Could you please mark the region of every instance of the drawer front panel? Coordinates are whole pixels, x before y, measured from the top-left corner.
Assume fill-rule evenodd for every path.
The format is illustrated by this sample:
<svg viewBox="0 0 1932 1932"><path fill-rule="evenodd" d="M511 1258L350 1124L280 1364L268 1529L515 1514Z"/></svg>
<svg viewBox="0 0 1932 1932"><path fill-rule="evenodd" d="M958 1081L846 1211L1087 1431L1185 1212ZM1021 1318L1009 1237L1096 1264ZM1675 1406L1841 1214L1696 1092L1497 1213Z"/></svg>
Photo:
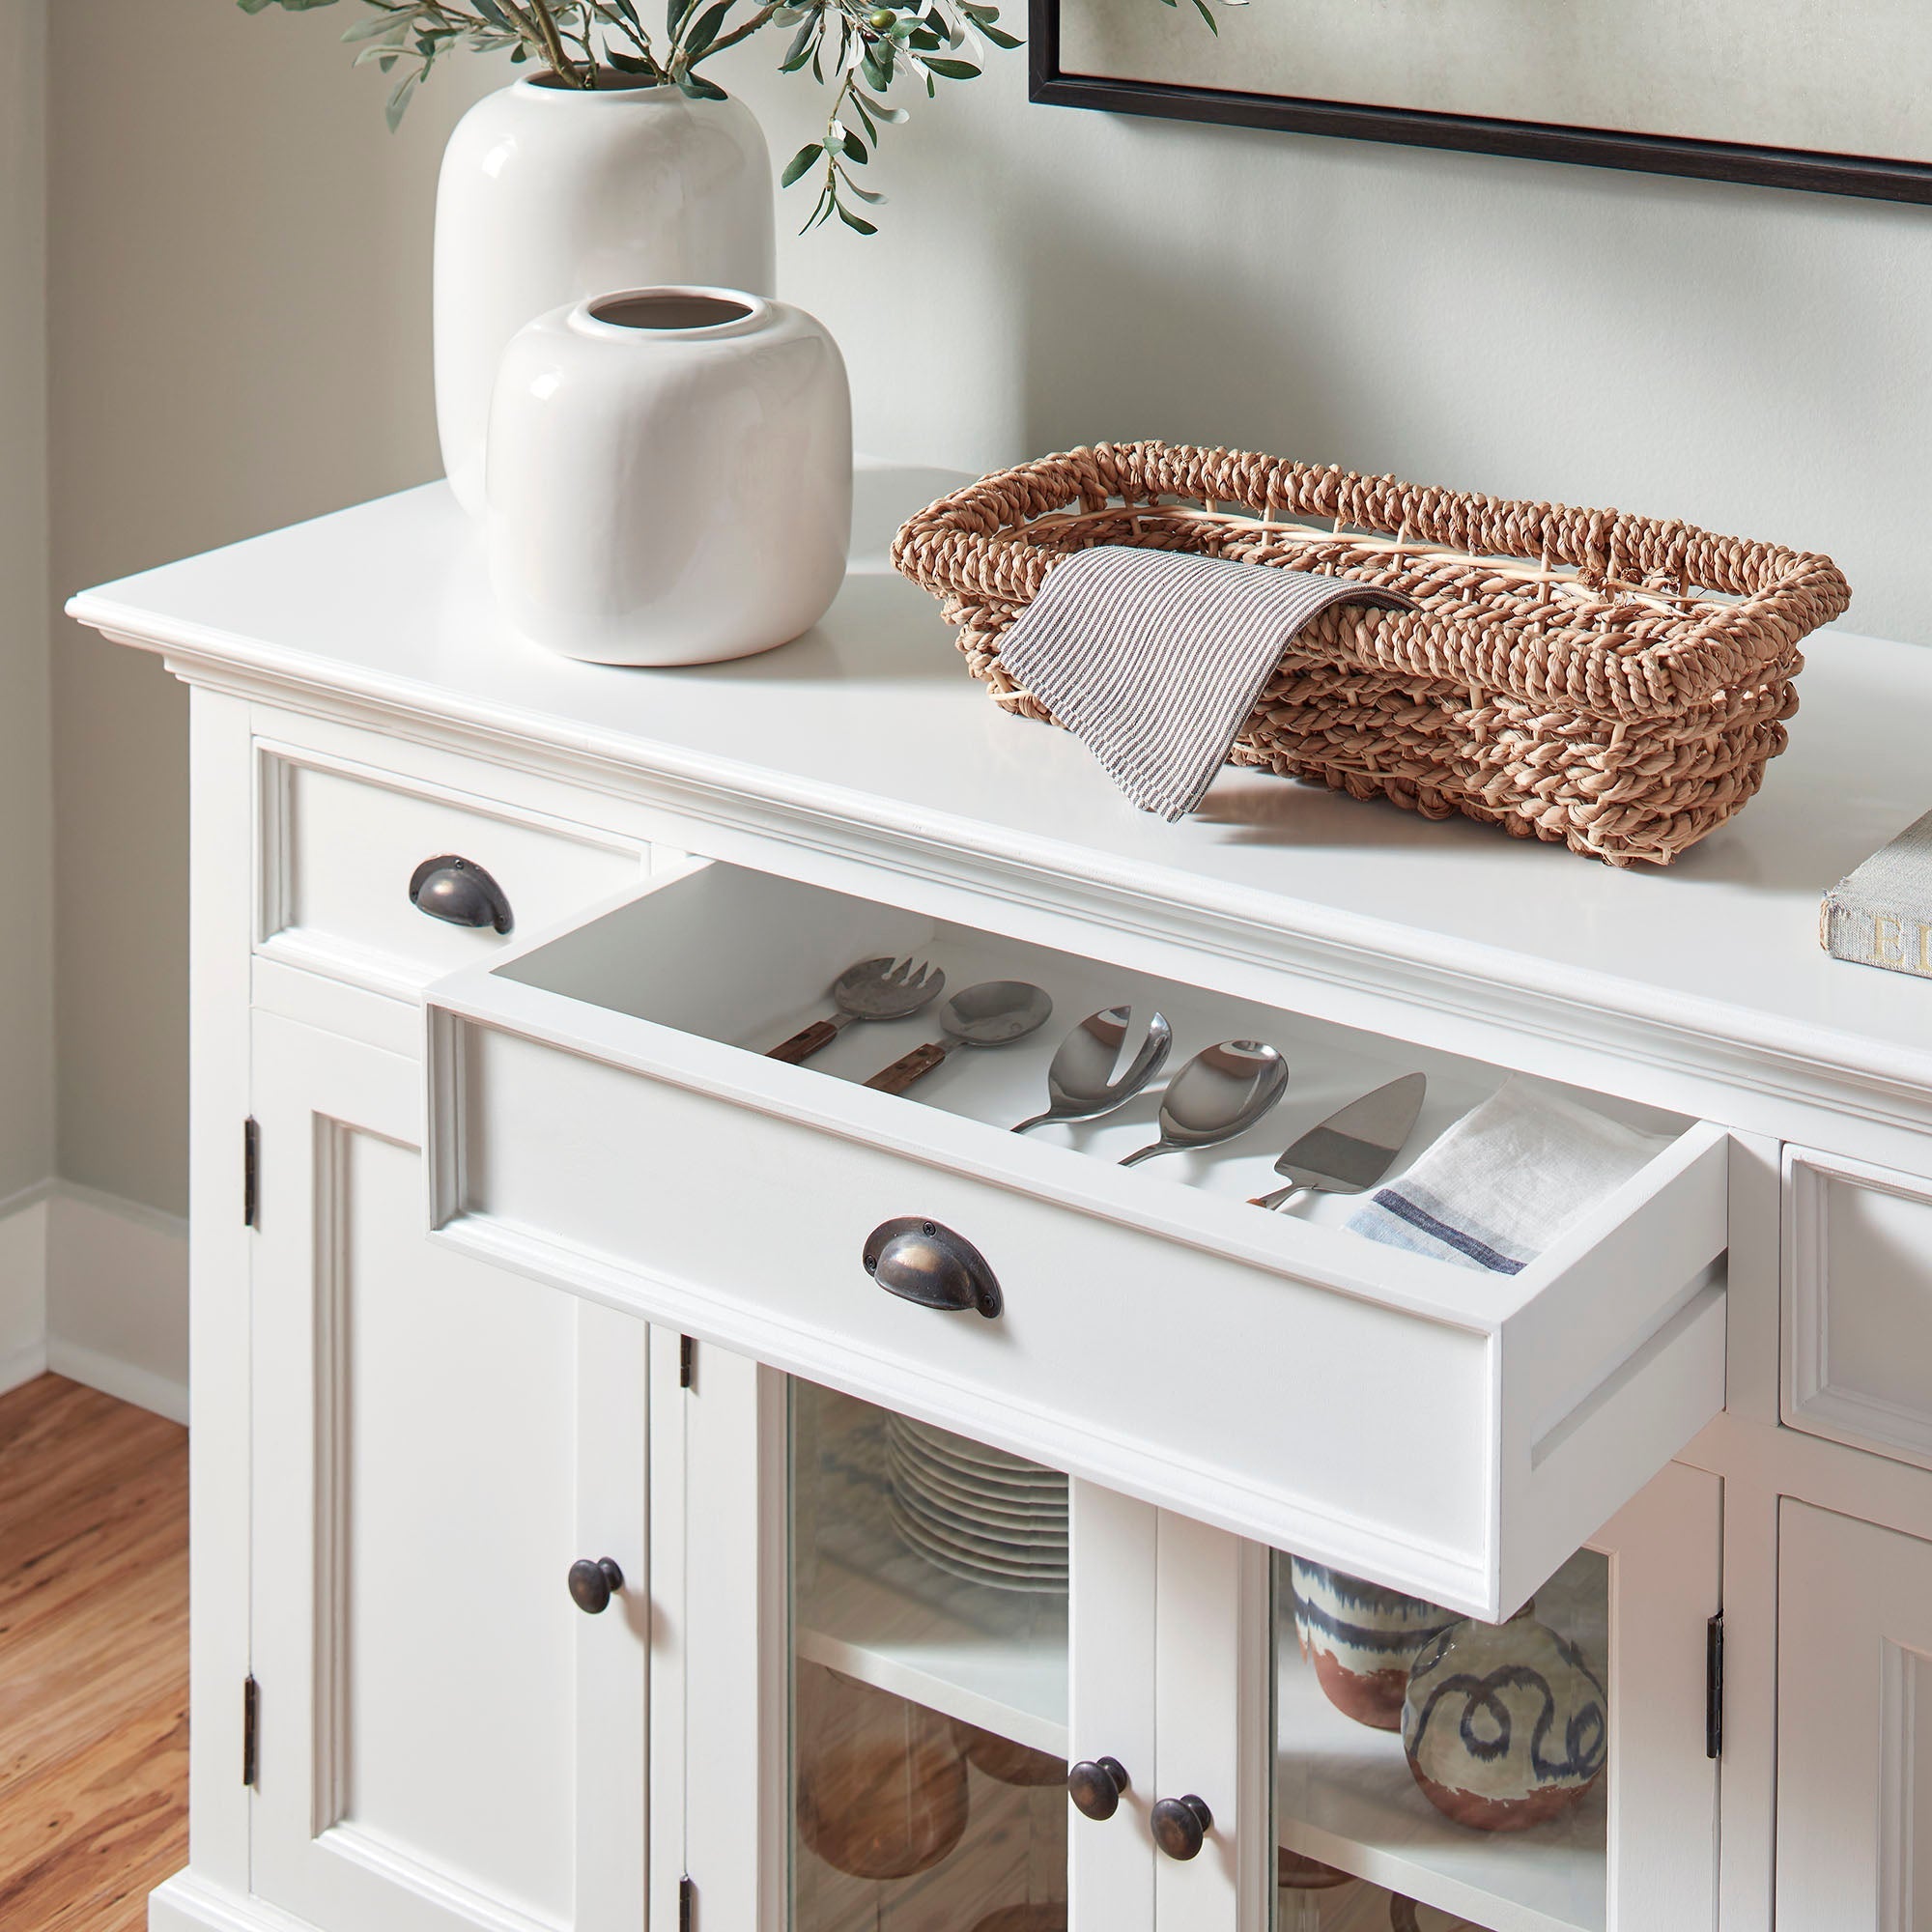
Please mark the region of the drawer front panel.
<svg viewBox="0 0 1932 1932"><path fill-rule="evenodd" d="M420 911L410 899L411 879L422 861L448 855L483 867L500 887L514 919L512 932L534 932L624 887L647 869L647 855L639 845L537 814L524 814L384 772L263 745L258 767L261 883L256 950L263 955L397 997L412 997L435 977L504 952L510 940L493 928L452 924Z"/></svg>
<svg viewBox="0 0 1932 1932"><path fill-rule="evenodd" d="M1785 1420L1791 1427L1932 1468L1932 1180L1789 1146L1784 1156Z"/></svg>
<svg viewBox="0 0 1932 1932"><path fill-rule="evenodd" d="M798 1023L781 988L824 984L835 958L929 948L975 976L1000 966L1064 995L1075 1015L1099 999L1076 958L1047 952L975 955L974 937L761 875L710 866L676 874L492 968L453 976L429 993L430 1222L444 1241L1160 1505L1486 1617L1508 1613L1722 1406L1726 1146L1720 1131L1694 1123L1517 1276L1456 1268L1296 1215L1264 1216L1245 1205L1249 1170L1122 1170L1108 1152L1007 1134L1033 1081L1020 1053L983 1055L930 1081L931 1103L872 1092L819 1065L787 1066L731 1042L742 1028L763 1045ZM885 1292L862 1264L868 1236L902 1217L949 1229L980 1251L1002 1290L998 1318L922 1306ZM1144 1013L1158 1005L1190 1041L1237 1016L1249 1037L1290 1038L1293 1014L1220 1008L1196 989L1107 976ZM861 1069L901 1049L877 1038L840 1042ZM1307 1035L1292 1050L1316 1083L1321 1042ZM1359 1038L1341 1045L1351 1068L1370 1051Z"/></svg>
<svg viewBox="0 0 1932 1932"><path fill-rule="evenodd" d="M1361 1523L1420 1548L1471 1548L1484 1539L1480 1423L1488 1411L1488 1338L1335 1294L892 1153L482 1027L466 1029L466 1213L501 1229L569 1229L572 1245L703 1301L713 1335L793 1369L810 1353L816 1378L874 1399L919 1393L926 1418L1132 1490L1147 1490L1146 1436L1158 1434L1162 1490L1185 1485L1201 1503L1291 1510L1326 1543ZM963 1234L994 1267L1006 1306L998 1321L924 1308L880 1289L861 1262L867 1235L900 1214L920 1216ZM1311 1365L1338 1359L1363 1366L1350 1388ZM1401 1413L1364 1394L1401 1391Z"/></svg>
<svg viewBox="0 0 1932 1932"><path fill-rule="evenodd" d="M1348 1541L1356 1563L1385 1541L1403 1544L1419 1565L1483 1545L1490 1338L1318 1289L915 1160L487 1028L463 1030L464 1194L456 1230L486 1247L563 1229L584 1262L613 1277L640 1269L683 1325L794 1371L1131 1492L1187 1496L1199 1515L1273 1522L1306 1548ZM974 1242L999 1278L1005 1308L998 1320L919 1306L885 1291L865 1271L861 1253L872 1229L900 1215L932 1219Z"/></svg>

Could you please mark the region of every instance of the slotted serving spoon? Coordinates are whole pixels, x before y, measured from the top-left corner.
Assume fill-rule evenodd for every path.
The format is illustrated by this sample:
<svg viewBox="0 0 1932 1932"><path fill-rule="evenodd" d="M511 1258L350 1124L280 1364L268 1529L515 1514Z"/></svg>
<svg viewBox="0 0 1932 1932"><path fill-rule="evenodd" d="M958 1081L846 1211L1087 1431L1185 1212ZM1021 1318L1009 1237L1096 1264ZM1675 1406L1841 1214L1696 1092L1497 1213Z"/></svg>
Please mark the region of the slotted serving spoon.
<svg viewBox="0 0 1932 1932"><path fill-rule="evenodd" d="M1261 1119L1281 1100L1291 1074L1287 1062L1274 1047L1255 1040L1232 1040L1206 1049L1187 1064L1167 1090L1160 1109L1160 1139L1123 1158L1120 1164L1127 1167L1172 1151L1206 1149L1233 1139Z"/></svg>
<svg viewBox="0 0 1932 1932"><path fill-rule="evenodd" d="M1117 1109L1149 1084L1165 1064L1172 1046L1171 1025L1158 1009L1152 1014L1145 1040L1124 1071L1115 1074L1132 1017L1131 1006L1119 1006L1092 1014L1075 1028L1057 1050L1048 1071L1049 1109L1015 1125L1010 1131L1020 1134L1045 1122L1090 1121Z"/></svg>
<svg viewBox="0 0 1932 1932"><path fill-rule="evenodd" d="M765 1056L797 1065L826 1046L853 1020L881 1021L909 1017L938 997L945 984L945 974L923 961L879 957L856 963L840 975L829 991L838 1010L835 1015L812 1022L771 1050Z"/></svg>

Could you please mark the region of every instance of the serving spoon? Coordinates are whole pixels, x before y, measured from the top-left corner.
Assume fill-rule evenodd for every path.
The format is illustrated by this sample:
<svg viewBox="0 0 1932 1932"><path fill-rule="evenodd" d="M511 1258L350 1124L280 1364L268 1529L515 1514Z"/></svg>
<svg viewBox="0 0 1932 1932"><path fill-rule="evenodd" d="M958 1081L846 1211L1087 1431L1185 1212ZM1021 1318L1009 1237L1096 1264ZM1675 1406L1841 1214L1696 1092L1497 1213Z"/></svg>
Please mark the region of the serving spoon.
<svg viewBox="0 0 1932 1932"><path fill-rule="evenodd" d="M1192 1059L1167 1089L1159 1114L1160 1139L1122 1159L1124 1167L1173 1151L1205 1149L1233 1139L1261 1119L1279 1102L1289 1082L1289 1065L1274 1047L1255 1040L1232 1040L1208 1047Z"/></svg>
<svg viewBox="0 0 1932 1932"><path fill-rule="evenodd" d="M955 1046L1003 1046L1032 1034L1051 1016L1051 998L1039 987L1020 981L989 981L973 984L947 1001L938 1013L944 1038L915 1048L864 1083L870 1089L897 1094L941 1063Z"/></svg>
<svg viewBox="0 0 1932 1932"><path fill-rule="evenodd" d="M1094 1120L1120 1107L1151 1082L1165 1064L1172 1046L1171 1023L1157 1010L1152 1014L1145 1039L1125 1071L1115 1075L1132 1015L1131 1006L1117 1006L1088 1016L1064 1039L1047 1071L1049 1109L1015 1125L1010 1131L1021 1134L1041 1123Z"/></svg>

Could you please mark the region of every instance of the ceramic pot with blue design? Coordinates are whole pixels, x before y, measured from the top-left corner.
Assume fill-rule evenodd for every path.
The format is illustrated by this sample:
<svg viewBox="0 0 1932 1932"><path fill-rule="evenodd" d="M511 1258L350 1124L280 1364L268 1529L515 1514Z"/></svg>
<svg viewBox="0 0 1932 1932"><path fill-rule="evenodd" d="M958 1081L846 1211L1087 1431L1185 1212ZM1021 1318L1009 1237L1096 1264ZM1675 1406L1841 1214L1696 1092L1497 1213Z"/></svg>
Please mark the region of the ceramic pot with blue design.
<svg viewBox="0 0 1932 1932"><path fill-rule="evenodd" d="M1291 1574L1297 1639L1328 1699L1349 1717L1368 1726L1394 1731L1401 1729L1403 1703L1412 1662L1433 1636L1458 1620L1455 1611L1297 1557L1291 1558Z"/></svg>
<svg viewBox="0 0 1932 1932"><path fill-rule="evenodd" d="M1438 1633L1415 1659L1401 1715L1406 1758L1418 1786L1443 1815L1473 1829L1493 1832L1523 1830L1562 1814L1580 1801L1600 1776L1607 1758L1607 1699L1601 1680L1578 1647L1535 1619L1524 1616L1503 1626L1463 1620Z"/></svg>

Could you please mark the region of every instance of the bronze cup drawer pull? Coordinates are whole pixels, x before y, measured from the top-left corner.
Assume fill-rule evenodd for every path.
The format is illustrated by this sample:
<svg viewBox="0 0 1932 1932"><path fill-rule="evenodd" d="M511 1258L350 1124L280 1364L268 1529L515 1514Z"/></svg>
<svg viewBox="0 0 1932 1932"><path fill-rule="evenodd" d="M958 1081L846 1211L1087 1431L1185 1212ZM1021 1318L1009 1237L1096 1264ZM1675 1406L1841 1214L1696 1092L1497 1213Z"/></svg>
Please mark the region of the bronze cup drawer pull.
<svg viewBox="0 0 1932 1932"><path fill-rule="evenodd" d="M916 1217L903 1217L883 1223L868 1236L863 1250L864 1268L888 1292L924 1307L956 1312L975 1310L989 1321L1002 1315L1004 1303L1001 1288L991 1268L974 1245L941 1223Z"/></svg>
<svg viewBox="0 0 1932 1932"><path fill-rule="evenodd" d="M1090 1820L1103 1822L1115 1816L1122 1796L1129 1787L1129 1776L1119 1760L1109 1755L1094 1760L1077 1762L1068 1769L1066 1779L1068 1794L1075 1807Z"/></svg>
<svg viewBox="0 0 1932 1932"><path fill-rule="evenodd" d="M1180 1797L1158 1800L1151 1809L1151 1824L1155 1845L1169 1858L1179 1861L1189 1861L1198 1856L1212 1826L1212 1815L1206 1802L1197 1796L1189 1794Z"/></svg>
<svg viewBox="0 0 1932 1932"><path fill-rule="evenodd" d="M409 889L410 901L424 914L449 923L475 928L492 927L499 934L507 934L515 923L508 900L500 886L484 867L458 855L446 854L425 859L412 872Z"/></svg>
<svg viewBox="0 0 1932 1932"><path fill-rule="evenodd" d="M620 1566L611 1557L596 1559L581 1559L571 1564L567 1577L568 1593L579 1608L588 1614L600 1614L607 1608L613 1596L622 1590L624 1579Z"/></svg>

